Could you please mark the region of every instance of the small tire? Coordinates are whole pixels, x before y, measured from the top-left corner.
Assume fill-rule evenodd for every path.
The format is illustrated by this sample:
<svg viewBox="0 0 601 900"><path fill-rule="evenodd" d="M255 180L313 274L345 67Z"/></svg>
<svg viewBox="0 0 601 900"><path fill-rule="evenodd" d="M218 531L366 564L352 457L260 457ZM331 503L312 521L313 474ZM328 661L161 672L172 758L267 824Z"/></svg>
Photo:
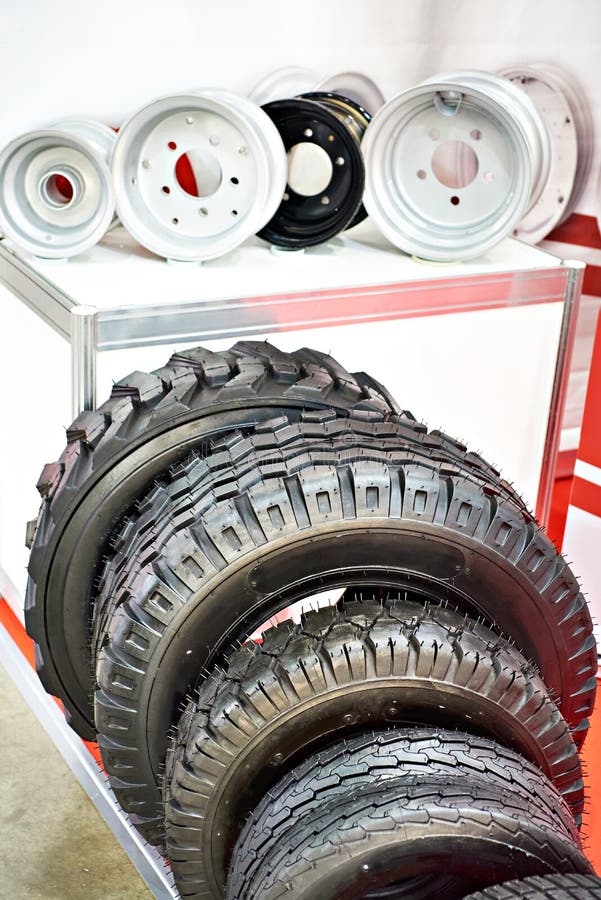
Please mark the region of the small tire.
<svg viewBox="0 0 601 900"><path fill-rule="evenodd" d="M164 786L167 853L176 876L200 894L218 898L225 887L227 870L233 847L246 817L283 776L320 747L358 731L415 722L441 728L473 729L525 756L552 780L577 817L582 813L583 787L577 751L568 729L540 679L513 647L485 628L448 609L395 598L383 605L373 602L344 604L340 609L326 608L304 615L299 625L286 621L266 632L262 645L250 642L234 653L226 669L217 671L203 682L197 698L188 703L167 756Z"/></svg>
<svg viewBox="0 0 601 900"><path fill-rule="evenodd" d="M370 900L387 896L415 900L458 900L468 892L511 877L553 873L591 873L591 867L579 848L553 825L537 805L526 800L522 794L478 778L424 776L393 779L349 792L345 798L324 803L322 808L302 818L265 854L243 894L227 893L228 900L275 900L292 896L298 900ZM204 892L194 893L185 875L178 885L183 897L205 897Z"/></svg>
<svg viewBox="0 0 601 900"><path fill-rule="evenodd" d="M593 875L565 874L561 875L535 876L521 880L514 880L479 891L468 895L464 900L590 900L601 899L601 880Z"/></svg>
<svg viewBox="0 0 601 900"><path fill-rule="evenodd" d="M331 745L303 761L272 787L246 821L234 849L227 882L228 896L240 900L248 895L247 888L262 860L303 817L315 815L323 805L345 797L349 792L397 777L427 776L437 778L462 776L468 784L473 777L518 793L548 814L551 823L570 840L579 845L579 835L571 811L548 779L534 766L518 754L488 739L459 732L428 728L398 729L355 735Z"/></svg>

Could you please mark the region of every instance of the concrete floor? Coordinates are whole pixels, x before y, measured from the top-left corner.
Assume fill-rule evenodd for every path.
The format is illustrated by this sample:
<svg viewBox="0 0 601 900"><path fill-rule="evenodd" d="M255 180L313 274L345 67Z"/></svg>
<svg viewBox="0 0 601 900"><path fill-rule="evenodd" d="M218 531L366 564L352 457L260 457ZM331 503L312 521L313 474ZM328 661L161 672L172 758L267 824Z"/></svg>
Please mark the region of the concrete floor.
<svg viewBox="0 0 601 900"><path fill-rule="evenodd" d="M8 676L0 664L0 897L12 900L146 900L152 896L135 869Z"/></svg>

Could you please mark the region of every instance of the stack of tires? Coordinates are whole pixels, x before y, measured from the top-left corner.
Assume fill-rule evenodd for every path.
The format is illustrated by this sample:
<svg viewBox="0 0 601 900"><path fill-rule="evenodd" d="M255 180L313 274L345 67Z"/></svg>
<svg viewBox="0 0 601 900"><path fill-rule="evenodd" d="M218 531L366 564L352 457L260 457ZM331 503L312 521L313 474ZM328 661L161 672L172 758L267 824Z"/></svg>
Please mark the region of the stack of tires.
<svg viewBox="0 0 601 900"><path fill-rule="evenodd" d="M574 576L513 489L491 465L442 432L429 431L395 403L384 387L365 373L350 374L331 358L306 348L290 355L254 341L217 354L201 348L173 355L165 367L151 374L137 373L115 384L109 401L73 422L61 460L45 466L38 485L44 503L31 542L26 617L44 687L62 699L72 727L85 739L97 739L114 792L136 828L169 858L181 896L209 898L459 898L483 889L482 897L553 896L564 874L569 885L588 884L592 873L579 839L584 797L579 755L594 700L597 659L589 611ZM491 886L532 876L524 887L488 894ZM547 883L551 894L534 894L528 885Z"/></svg>

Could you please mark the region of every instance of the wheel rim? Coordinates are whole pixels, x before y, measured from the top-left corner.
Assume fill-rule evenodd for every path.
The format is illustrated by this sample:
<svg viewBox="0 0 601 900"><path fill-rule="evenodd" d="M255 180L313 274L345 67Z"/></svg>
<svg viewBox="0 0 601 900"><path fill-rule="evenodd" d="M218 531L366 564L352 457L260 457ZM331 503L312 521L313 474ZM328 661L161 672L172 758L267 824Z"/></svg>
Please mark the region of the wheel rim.
<svg viewBox="0 0 601 900"><path fill-rule="evenodd" d="M25 251L44 258L58 258L74 256L90 248L102 238L114 217L114 198L108 161L110 152L109 137L103 126L83 120L69 120L48 130L26 133L10 143L0 154L0 226L5 234Z"/></svg>
<svg viewBox="0 0 601 900"><path fill-rule="evenodd" d="M362 142L366 165L365 207L385 236L397 246L411 254L432 260L449 261L473 257L484 253L512 231L532 203L545 174L547 154L534 118L522 111L533 104L512 85L494 76L481 77L470 72L440 76L399 95L377 112ZM437 154L450 150L456 158L439 162Z"/></svg>
<svg viewBox="0 0 601 900"><path fill-rule="evenodd" d="M551 146L546 126L535 105L525 93L506 79L482 70L467 70L438 76L437 79L450 80L460 77L465 83L479 87L507 109L526 138L533 166L533 182L529 202L529 210L538 201L548 179L551 159Z"/></svg>
<svg viewBox="0 0 601 900"><path fill-rule="evenodd" d="M273 101L287 99L314 89L319 80L319 75L311 69L290 66L281 68L265 76L253 89L249 94L249 98L254 101L257 105L262 106Z"/></svg>
<svg viewBox="0 0 601 900"><path fill-rule="evenodd" d="M535 244L544 238L561 219L572 192L577 167L578 151L577 128L567 99L554 81L542 72L530 67L504 69L499 74L514 84L531 98L546 126L550 138L551 154L549 175L539 200L517 226L514 232L516 236L528 243Z"/></svg>
<svg viewBox="0 0 601 900"><path fill-rule="evenodd" d="M305 99L316 100L331 109L338 116L342 111L346 123L355 136L356 140L361 143L372 117L367 110L352 99L345 96L340 96L334 93L322 91L314 91L301 96ZM362 202L357 212L345 229L353 228L367 217L367 212Z"/></svg>
<svg viewBox="0 0 601 900"><path fill-rule="evenodd" d="M359 72L350 71L336 74L317 83L314 90L328 92L341 95L353 101L373 115L385 104L385 98L377 84L369 77Z"/></svg>
<svg viewBox="0 0 601 900"><path fill-rule="evenodd" d="M166 258L185 261L199 261L218 257L232 250L259 230L272 216L281 200L286 178L286 157L279 134L269 119L251 100L223 91L204 90L158 99L135 114L121 129L117 140L112 164L118 213L124 225L143 246Z"/></svg>
<svg viewBox="0 0 601 900"><path fill-rule="evenodd" d="M586 95L576 80L568 73L556 66L546 63L536 63L530 67L536 71L543 73L545 80L554 85L561 91L568 102L576 130L578 150L576 170L572 192L558 223L564 222L575 209L589 178L593 159L594 143L594 129L591 111Z"/></svg>
<svg viewBox="0 0 601 900"><path fill-rule="evenodd" d="M325 242L349 226L359 211L364 187L364 166L357 132L359 115L351 116L340 107L344 102L351 108L348 100L327 95L318 99L296 98L269 103L263 108L278 129L288 155L288 170L286 190L281 203L274 216L259 233L260 237L274 245L290 249L312 246Z"/></svg>

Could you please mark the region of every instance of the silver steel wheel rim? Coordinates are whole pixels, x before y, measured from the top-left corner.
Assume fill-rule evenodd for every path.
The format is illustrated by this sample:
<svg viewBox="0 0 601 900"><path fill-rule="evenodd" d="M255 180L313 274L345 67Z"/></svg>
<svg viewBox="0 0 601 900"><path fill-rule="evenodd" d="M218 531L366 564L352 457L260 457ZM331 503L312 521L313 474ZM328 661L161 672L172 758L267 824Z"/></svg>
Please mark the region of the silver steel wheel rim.
<svg viewBox="0 0 601 900"><path fill-rule="evenodd" d="M77 118L73 117L65 119L55 123L51 126L53 130L65 131L75 135L86 141L98 151L109 167L111 163L117 134L113 129L106 125L97 121ZM120 224L118 216L114 213L107 230L111 230Z"/></svg>
<svg viewBox="0 0 601 900"><path fill-rule="evenodd" d="M108 126L94 120L82 119L73 117L64 119L52 124L52 130L64 131L77 136L86 141L102 155L106 162L110 165L117 136L116 132Z"/></svg>
<svg viewBox="0 0 601 900"><path fill-rule="evenodd" d="M374 222L389 240L405 252L433 261L454 261L481 255L510 233L526 211L532 189L533 164L530 145L524 128L516 121L513 109L508 109L499 86L484 86L441 78L404 92L383 106L368 127L362 145L366 163L366 189L364 203ZM476 176L462 187L450 187L440 182L434 172L433 159L438 147L455 140L465 145L477 158Z"/></svg>
<svg viewBox="0 0 601 900"><path fill-rule="evenodd" d="M364 109L373 116L385 103L385 98L376 83L370 77L358 72L342 72L324 79L313 88L314 91L327 91L347 98L357 103Z"/></svg>
<svg viewBox="0 0 601 900"><path fill-rule="evenodd" d="M287 167L286 154L279 133L267 115L249 99L224 91L205 89L201 91L160 98L136 113L119 131L112 164L117 210L124 227L146 248L165 258L184 261L201 261L218 257L232 250L263 227L275 213L285 190ZM210 192L199 187L200 196L190 195L179 184L175 170L177 160L184 155L201 159L206 172L212 179Z"/></svg>
<svg viewBox="0 0 601 900"><path fill-rule="evenodd" d="M290 66L278 69L264 77L253 89L248 95L251 100L260 106L272 101L291 98L316 89L315 86L320 77L317 73L310 69Z"/></svg>
<svg viewBox="0 0 601 900"><path fill-rule="evenodd" d="M114 199L110 170L101 152L85 138L74 132L50 129L24 134L7 145L0 154L0 230L20 248L39 257L52 259L76 256L94 246L105 234L114 215ZM58 178L67 179L72 189L72 199L67 199L56 192Z"/></svg>
<svg viewBox="0 0 601 900"><path fill-rule="evenodd" d="M578 145L576 125L567 99L555 80L543 71L532 67L513 67L501 71L498 75L509 80L530 97L544 122L550 139L551 154L549 175L539 200L515 228L516 236L527 243L534 244L545 238L562 218L573 189L578 157Z"/></svg>
<svg viewBox="0 0 601 900"><path fill-rule="evenodd" d="M564 222L576 208L579 200L590 176L594 151L594 128L591 110L585 93L574 77L559 67L546 63L535 63L530 68L542 72L547 80L555 85L564 95L568 103L576 130L578 150L576 170L572 192L560 218L559 223Z"/></svg>
<svg viewBox="0 0 601 900"><path fill-rule="evenodd" d="M425 82L438 81L458 81L467 86L470 85L483 91L508 111L522 131L528 143L532 162L532 186L528 208L532 208L540 197L549 177L551 161L551 144L547 128L535 105L525 93L508 80L481 70L466 70L458 72L445 73Z"/></svg>

